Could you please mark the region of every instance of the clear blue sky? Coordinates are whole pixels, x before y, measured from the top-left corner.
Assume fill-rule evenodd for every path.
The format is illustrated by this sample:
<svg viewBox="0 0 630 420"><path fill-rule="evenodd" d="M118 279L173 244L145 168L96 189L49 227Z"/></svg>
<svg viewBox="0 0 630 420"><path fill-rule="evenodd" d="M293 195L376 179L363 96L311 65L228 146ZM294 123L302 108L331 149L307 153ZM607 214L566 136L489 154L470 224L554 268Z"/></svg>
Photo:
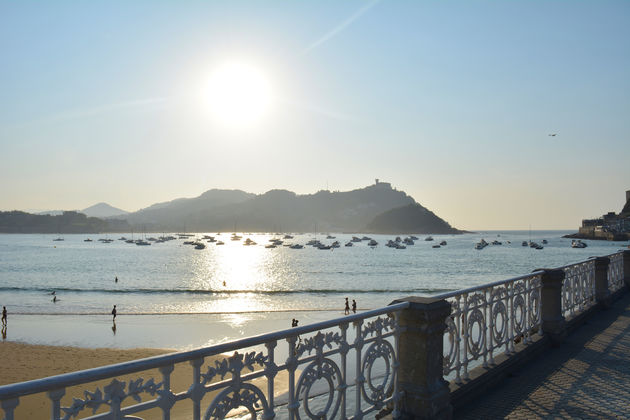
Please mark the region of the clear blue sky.
<svg viewBox="0 0 630 420"><path fill-rule="evenodd" d="M0 209L81 209L101 201L132 211L160 201L196 196L209 188L236 188L259 194L276 187L309 194L321 189L346 190L364 187L377 178L390 182L460 229L576 228L582 219L621 209L630 179L630 1L236 1L214 2L136 1L0 2ZM227 126L208 114L203 97L211 73L227 60L243 60L266 77L274 102L255 126L243 130Z"/></svg>

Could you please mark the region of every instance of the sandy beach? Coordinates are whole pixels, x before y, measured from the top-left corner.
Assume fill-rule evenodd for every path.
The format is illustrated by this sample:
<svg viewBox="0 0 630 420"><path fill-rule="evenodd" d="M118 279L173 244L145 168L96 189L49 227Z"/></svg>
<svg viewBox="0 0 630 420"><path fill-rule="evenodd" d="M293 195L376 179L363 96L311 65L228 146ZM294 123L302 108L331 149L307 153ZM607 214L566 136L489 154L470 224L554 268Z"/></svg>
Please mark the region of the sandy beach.
<svg viewBox="0 0 630 420"><path fill-rule="evenodd" d="M158 349L94 349L58 346L33 345L6 341L0 343L0 385L24 381L112 364L169 353L174 350ZM50 418L50 403L44 393L21 398L15 413L17 419L31 419ZM171 378L171 389L175 392L185 391L191 386L192 368L188 363L181 363L176 366ZM73 397L83 398L83 390L103 389L111 380L93 382L88 387L69 387L62 401L62 406L71 406ZM171 414L173 419L190 419L192 412L192 403L188 400L179 402L174 407ZM153 378L159 383L162 375L156 369L117 378L123 382L141 377L146 379ZM141 413L144 419L162 419L161 410L154 409ZM202 412L208 405L214 394L207 394L202 402ZM87 409L82 412L83 416L90 415L92 410ZM206 364L212 364L214 358L206 358ZM281 383L283 375L279 375L277 384ZM153 398L147 395L145 399ZM277 392L284 392L281 388Z"/></svg>

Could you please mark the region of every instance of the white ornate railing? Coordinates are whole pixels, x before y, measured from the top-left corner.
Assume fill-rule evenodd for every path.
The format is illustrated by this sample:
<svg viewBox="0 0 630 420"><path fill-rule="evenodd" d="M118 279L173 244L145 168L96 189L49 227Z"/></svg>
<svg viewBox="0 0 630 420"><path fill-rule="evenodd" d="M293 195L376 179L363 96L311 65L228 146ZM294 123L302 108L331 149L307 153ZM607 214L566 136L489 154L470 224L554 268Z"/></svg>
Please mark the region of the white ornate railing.
<svg viewBox="0 0 630 420"><path fill-rule="evenodd" d="M583 312L596 304L595 289L595 260L591 259L586 261L565 266L560 268L565 272L565 277L562 288L562 312L565 317L569 316L572 317Z"/></svg>
<svg viewBox="0 0 630 420"><path fill-rule="evenodd" d="M529 344L532 335L540 330L541 322L541 270L531 274L447 294L443 294L435 297L446 299L451 303L452 311L448 319L444 337L444 346L443 373L445 377L455 371L455 380L458 384L469 378L468 371L470 362L483 360L483 367L494 364L494 353L503 347L506 354L513 353L515 343L521 340Z"/></svg>
<svg viewBox="0 0 630 420"><path fill-rule="evenodd" d="M45 392L51 403L51 419L66 419L89 415L91 419L137 419L148 410L161 410L163 419L170 419L173 405L192 404L192 413L188 418L211 419L250 414L255 418L321 419L326 418L360 418L377 412L389 403L397 404L396 378L398 366L398 314L410 304L405 302L379 309L319 323L235 341L201 349L139 360L0 387L0 401L6 420L13 420L20 397ZM190 385L188 389L177 393L171 389L171 375L177 365L190 364ZM276 391L274 378L281 372L286 373L287 389ZM64 397L67 387L80 385L84 391L79 395ZM145 379L137 376L150 369L159 369L161 377ZM130 375L136 378L125 382L117 379L122 375ZM92 382L112 379L102 388ZM285 357L284 363L276 364L277 354ZM284 352L275 348L284 340Z"/></svg>
<svg viewBox="0 0 630 420"><path fill-rule="evenodd" d="M624 276L623 253L619 252L609 256L610 262L608 269L608 287L610 292L613 293L620 289L624 286Z"/></svg>

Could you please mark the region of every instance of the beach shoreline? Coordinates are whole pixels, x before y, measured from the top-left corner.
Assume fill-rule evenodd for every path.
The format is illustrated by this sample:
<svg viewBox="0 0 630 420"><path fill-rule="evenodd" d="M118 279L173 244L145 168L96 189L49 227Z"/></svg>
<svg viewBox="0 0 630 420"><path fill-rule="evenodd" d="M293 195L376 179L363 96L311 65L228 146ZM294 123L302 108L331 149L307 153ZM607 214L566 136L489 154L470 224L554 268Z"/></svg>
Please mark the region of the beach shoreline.
<svg viewBox="0 0 630 420"><path fill-rule="evenodd" d="M335 311L281 312L224 314L150 315L137 316L118 313L115 325L111 315L19 315L10 313L4 341L38 345L65 346L84 348L135 349L139 348L158 349L172 349L172 351L183 351L210 346L230 341L291 328L291 320L297 317L301 326L344 316L343 310Z"/></svg>

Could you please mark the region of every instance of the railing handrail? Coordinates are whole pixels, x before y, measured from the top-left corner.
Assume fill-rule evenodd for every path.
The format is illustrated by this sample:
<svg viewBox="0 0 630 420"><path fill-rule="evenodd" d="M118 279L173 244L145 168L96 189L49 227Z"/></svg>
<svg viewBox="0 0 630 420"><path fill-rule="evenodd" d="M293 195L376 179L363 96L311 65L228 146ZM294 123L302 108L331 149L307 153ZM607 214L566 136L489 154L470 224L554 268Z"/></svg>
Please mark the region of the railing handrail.
<svg viewBox="0 0 630 420"><path fill-rule="evenodd" d="M543 274L545 270L536 270L531 273L507 279L472 287L466 289L462 289L437 295L431 297L438 299L445 299L468 293L470 293L481 290L497 286L503 284L517 281L532 277Z"/></svg>
<svg viewBox="0 0 630 420"><path fill-rule="evenodd" d="M99 380L143 371L157 368L167 365L179 363L263 344L285 338L334 327L342 323L347 323L402 310L409 306L409 302L403 302L388 306L312 324L275 331L202 348L187 351L177 352L140 359L68 373L12 384L0 386L0 400L33 394Z"/></svg>

